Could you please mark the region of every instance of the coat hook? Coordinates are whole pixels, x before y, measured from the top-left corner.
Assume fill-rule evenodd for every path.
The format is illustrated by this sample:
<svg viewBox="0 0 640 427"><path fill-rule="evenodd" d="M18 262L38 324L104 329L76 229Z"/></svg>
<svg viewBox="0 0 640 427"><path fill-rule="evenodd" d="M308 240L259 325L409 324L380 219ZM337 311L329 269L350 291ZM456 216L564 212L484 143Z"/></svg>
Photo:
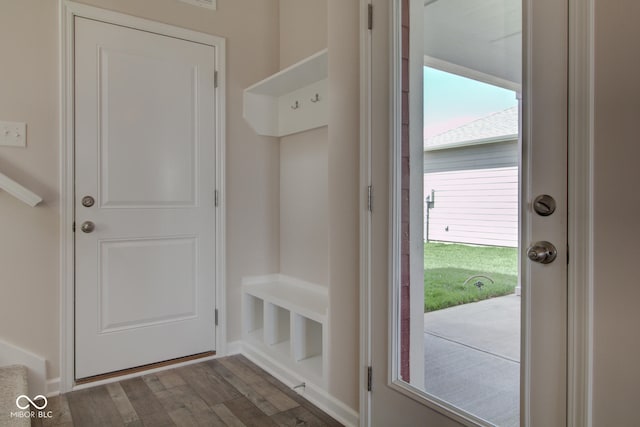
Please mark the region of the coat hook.
<svg viewBox="0 0 640 427"><path fill-rule="evenodd" d="M320 101L320 98L318 93L316 93L314 98L311 99L311 102L315 103Z"/></svg>
<svg viewBox="0 0 640 427"><path fill-rule="evenodd" d="M292 107L290 108L294 110L300 108L300 106L299 101L295 101L294 105L290 106Z"/></svg>

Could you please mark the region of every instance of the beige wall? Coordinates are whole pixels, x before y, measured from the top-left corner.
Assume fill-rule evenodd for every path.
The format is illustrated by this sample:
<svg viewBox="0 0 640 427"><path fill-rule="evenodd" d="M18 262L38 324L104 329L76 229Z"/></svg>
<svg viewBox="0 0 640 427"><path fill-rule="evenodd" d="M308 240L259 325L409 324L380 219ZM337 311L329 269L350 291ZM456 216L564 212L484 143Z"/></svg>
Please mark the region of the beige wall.
<svg viewBox="0 0 640 427"><path fill-rule="evenodd" d="M0 339L30 351L46 359L49 377L57 377L59 372L58 343L59 338L58 315L59 311L58 222L58 95L57 5L55 1L37 0L0 0L0 107L0 120L27 122L27 148L0 147L0 171L43 197L44 203L35 208L31 208L0 190Z"/></svg>
<svg viewBox="0 0 640 427"><path fill-rule="evenodd" d="M328 287L328 232L327 203L328 197L327 126L283 137L280 140L280 265L282 273L307 281ZM280 67L285 68L327 47L327 0L280 0Z"/></svg>
<svg viewBox="0 0 640 427"><path fill-rule="evenodd" d="M0 171L23 183L45 198L44 206L29 208L4 193L0 193L0 339L21 347L47 359L48 378L59 376L59 350L58 185L58 93L57 2L50 0L0 0L0 52L2 56L0 71L0 120L26 121L28 125L28 148L24 149L0 147ZM218 11L213 12L172 0L84 0L85 3L227 38L227 257L228 341L240 339L240 278L245 275L275 273L279 268L279 147L276 139L257 136L242 119L242 89L276 71L279 66L279 12L277 0L218 0Z"/></svg>
<svg viewBox="0 0 640 427"><path fill-rule="evenodd" d="M328 233L329 227L327 215L328 209L327 204L328 200L327 126L281 138L280 155L280 228L281 273L324 286L328 286Z"/></svg>
<svg viewBox="0 0 640 427"><path fill-rule="evenodd" d="M640 378L640 311L638 307L640 299L640 272L638 268L640 229L639 223L640 195L638 188L640 181L640 145L638 141L638 118L640 114L640 58L637 54L637 41L640 37L640 3L635 0L620 0L616 2L596 0L595 57L595 78L594 223L594 345L593 409L594 426L625 426L638 425L637 401Z"/></svg>
<svg viewBox="0 0 640 427"><path fill-rule="evenodd" d="M327 47L327 0L280 0L280 68L285 68Z"/></svg>

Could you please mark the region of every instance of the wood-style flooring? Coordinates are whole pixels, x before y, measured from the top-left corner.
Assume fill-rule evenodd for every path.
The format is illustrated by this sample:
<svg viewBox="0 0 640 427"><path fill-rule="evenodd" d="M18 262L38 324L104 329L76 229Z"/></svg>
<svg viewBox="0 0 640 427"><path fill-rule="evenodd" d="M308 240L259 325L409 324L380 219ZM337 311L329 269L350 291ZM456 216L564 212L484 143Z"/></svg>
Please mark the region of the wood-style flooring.
<svg viewBox="0 0 640 427"><path fill-rule="evenodd" d="M52 419L33 420L33 426L81 427L86 426L158 426L228 426L233 427L250 426L342 426L288 387L242 356L231 356L182 367L73 392L50 399L47 410L52 412Z"/></svg>

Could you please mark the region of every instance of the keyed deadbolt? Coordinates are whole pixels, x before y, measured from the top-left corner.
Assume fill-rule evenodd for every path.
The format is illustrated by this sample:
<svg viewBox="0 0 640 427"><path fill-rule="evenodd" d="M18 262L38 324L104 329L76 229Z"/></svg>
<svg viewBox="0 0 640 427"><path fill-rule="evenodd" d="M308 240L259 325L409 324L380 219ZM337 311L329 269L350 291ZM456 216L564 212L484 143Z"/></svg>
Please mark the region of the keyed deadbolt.
<svg viewBox="0 0 640 427"><path fill-rule="evenodd" d="M84 196L81 202L84 207L91 207L94 205L95 201L93 197L89 196Z"/></svg>
<svg viewBox="0 0 640 427"><path fill-rule="evenodd" d="M556 203L553 197L549 195L544 194L536 197L533 202L533 208L535 212L541 216L548 216L554 213L556 209Z"/></svg>

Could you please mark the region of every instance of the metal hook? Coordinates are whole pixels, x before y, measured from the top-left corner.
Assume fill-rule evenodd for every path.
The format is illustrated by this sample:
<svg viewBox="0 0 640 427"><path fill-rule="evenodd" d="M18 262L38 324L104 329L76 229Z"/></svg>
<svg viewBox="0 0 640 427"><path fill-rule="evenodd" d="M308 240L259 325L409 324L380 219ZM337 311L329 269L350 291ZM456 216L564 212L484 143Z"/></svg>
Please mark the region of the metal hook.
<svg viewBox="0 0 640 427"><path fill-rule="evenodd" d="M320 98L318 93L316 93L314 98L311 99L311 102L315 103L320 101Z"/></svg>
<svg viewBox="0 0 640 427"><path fill-rule="evenodd" d="M295 110L296 109L300 108L300 106L299 101L295 101L295 104L291 106L291 109Z"/></svg>

